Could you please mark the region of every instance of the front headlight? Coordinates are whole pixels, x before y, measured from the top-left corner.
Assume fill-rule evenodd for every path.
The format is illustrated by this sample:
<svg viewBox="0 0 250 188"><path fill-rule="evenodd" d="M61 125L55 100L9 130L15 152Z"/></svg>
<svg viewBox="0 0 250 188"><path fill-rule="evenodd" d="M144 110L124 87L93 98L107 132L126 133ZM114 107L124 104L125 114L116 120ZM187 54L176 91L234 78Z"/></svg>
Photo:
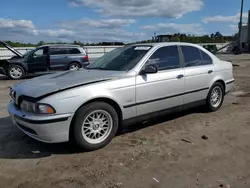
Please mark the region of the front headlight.
<svg viewBox="0 0 250 188"><path fill-rule="evenodd" d="M34 114L37 110L36 109L36 103L31 102L23 100L20 106L21 109L28 112L33 112Z"/></svg>
<svg viewBox="0 0 250 188"><path fill-rule="evenodd" d="M22 110L33 113L42 114L53 114L55 113L55 109L50 105L46 104L42 104L26 101L24 100L21 104L20 106Z"/></svg>

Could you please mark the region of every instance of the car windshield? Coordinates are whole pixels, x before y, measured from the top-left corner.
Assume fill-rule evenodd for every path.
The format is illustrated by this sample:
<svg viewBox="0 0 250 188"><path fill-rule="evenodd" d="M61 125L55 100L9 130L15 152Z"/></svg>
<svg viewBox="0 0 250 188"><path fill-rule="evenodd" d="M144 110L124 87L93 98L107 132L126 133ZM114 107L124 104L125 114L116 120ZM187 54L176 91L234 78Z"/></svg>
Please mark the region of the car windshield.
<svg viewBox="0 0 250 188"><path fill-rule="evenodd" d="M36 49L31 49L33 50L29 50L25 53L22 55L25 57L34 52Z"/></svg>
<svg viewBox="0 0 250 188"><path fill-rule="evenodd" d="M136 46L128 46L117 48L107 53L100 58L95 61L85 68L88 69L97 69L104 70L123 71L127 71L132 69L143 57L151 48L153 46L145 45Z"/></svg>

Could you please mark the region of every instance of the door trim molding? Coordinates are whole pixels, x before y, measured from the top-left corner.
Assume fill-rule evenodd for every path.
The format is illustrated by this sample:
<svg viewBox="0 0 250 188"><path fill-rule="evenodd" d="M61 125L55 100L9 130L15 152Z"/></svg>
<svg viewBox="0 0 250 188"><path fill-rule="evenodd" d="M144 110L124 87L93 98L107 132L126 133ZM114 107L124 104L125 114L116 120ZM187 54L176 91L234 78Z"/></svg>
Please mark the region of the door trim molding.
<svg viewBox="0 0 250 188"><path fill-rule="evenodd" d="M183 111L200 106L207 104L205 98L204 100L200 100L186 104L179 106L174 107L154 112L144 114L134 117L126 119L123 120L122 125L124 126L133 125L139 122L147 121L148 120L153 120L153 118L164 116L167 114L172 114Z"/></svg>
<svg viewBox="0 0 250 188"><path fill-rule="evenodd" d="M125 105L124 104L123 108L128 108L144 104L155 102L163 100L172 98L184 95L198 92L202 91L207 90L210 88L208 87L204 88L203 88L195 90L185 92L181 93L168 96L157 98L149 100L136 103Z"/></svg>
<svg viewBox="0 0 250 188"><path fill-rule="evenodd" d="M225 83L228 85L235 82L235 80L232 80Z"/></svg>

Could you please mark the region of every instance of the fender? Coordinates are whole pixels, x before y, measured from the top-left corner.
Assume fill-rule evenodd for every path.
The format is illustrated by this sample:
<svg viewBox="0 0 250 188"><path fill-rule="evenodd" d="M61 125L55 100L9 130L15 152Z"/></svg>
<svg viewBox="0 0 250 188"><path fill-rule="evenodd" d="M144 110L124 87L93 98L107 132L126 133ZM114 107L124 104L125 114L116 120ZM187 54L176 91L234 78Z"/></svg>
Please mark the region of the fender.
<svg viewBox="0 0 250 188"><path fill-rule="evenodd" d="M22 67L23 67L24 71L27 72L28 72L28 66L25 59L23 58L15 58L7 60L9 61L9 63L8 67L12 65L18 65Z"/></svg>
<svg viewBox="0 0 250 188"><path fill-rule="evenodd" d="M212 80L210 83L209 87L209 91L214 83L219 81L220 83L221 81L224 87L226 93L226 85L225 81L222 76L218 75L216 75Z"/></svg>

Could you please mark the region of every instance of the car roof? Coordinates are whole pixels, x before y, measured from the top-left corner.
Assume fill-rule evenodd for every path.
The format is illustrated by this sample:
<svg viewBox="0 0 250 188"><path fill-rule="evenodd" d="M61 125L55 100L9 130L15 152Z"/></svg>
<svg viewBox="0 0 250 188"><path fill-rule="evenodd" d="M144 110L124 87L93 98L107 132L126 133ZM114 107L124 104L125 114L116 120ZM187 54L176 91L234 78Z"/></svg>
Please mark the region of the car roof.
<svg viewBox="0 0 250 188"><path fill-rule="evenodd" d="M78 48L82 47L78 45L66 44L45 44L47 45L38 46L41 47L47 47L62 48L67 48L65 47L70 48Z"/></svg>
<svg viewBox="0 0 250 188"><path fill-rule="evenodd" d="M167 45L165 46L170 45L183 45L196 46L200 46L200 45L192 43L182 42L156 42L154 43L145 43L131 44L134 46L146 46L144 45L151 46L162 46Z"/></svg>

